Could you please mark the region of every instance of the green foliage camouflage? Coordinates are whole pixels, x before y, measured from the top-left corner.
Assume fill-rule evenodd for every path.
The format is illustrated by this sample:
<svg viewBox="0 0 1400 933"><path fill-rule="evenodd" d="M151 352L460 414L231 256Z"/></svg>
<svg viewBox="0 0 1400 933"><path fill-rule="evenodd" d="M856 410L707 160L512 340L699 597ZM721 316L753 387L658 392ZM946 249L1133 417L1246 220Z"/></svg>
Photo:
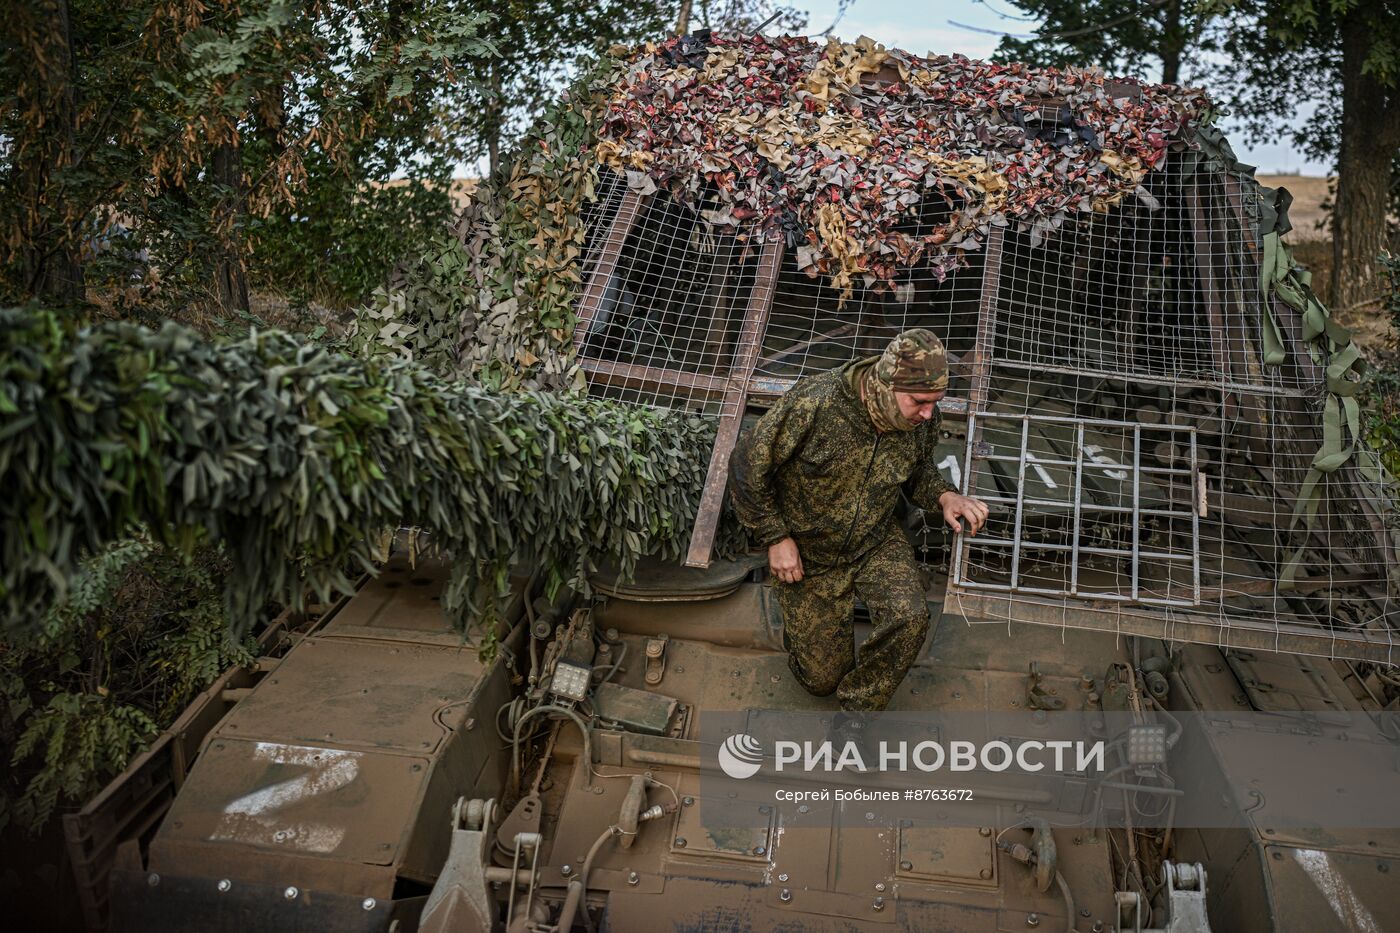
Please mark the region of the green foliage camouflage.
<svg viewBox="0 0 1400 933"><path fill-rule="evenodd" d="M444 233L427 251L400 264L388 285L357 313L348 337L351 348L361 356L395 355L420 361L441 373L459 371L466 379L490 388L572 390L584 387L581 375L572 359L571 340L584 240L583 208L595 198L598 165L581 151L593 143L598 120L620 61L610 54L600 57L533 126L499 172L478 188L453 231Z"/></svg>
<svg viewBox="0 0 1400 933"><path fill-rule="evenodd" d="M581 588L597 562L607 559L628 574L643 554L677 555L688 539L713 438L713 426L704 419L537 391L498 393L438 377L419 364L396 358L356 360L281 332L255 332L223 346L203 343L188 329L171 323L156 332L121 322L76 328L50 312L0 310L0 479L8 493L0 507L0 618L6 629L25 629L64 593L79 561L144 524L156 540L189 554L202 542L221 542L230 565L224 596L234 634L245 634L268 601L297 605L307 588L322 598L352 589L352 574L372 570L381 529L410 525L423 529L456 563L443 599L445 609L463 624L490 612L505 591L510 566L538 567L549 586L569 582Z"/></svg>
<svg viewBox="0 0 1400 933"><path fill-rule="evenodd" d="M62 803L80 803L126 766L159 729L169 725L190 701L229 665L252 663L254 643L227 639L221 589L216 582L228 571L216 549L204 548L188 559L141 536L114 543L83 562L63 601L53 607L32 628L7 631L0 645L0 759L7 765L0 786L0 828L11 822L35 832Z"/></svg>

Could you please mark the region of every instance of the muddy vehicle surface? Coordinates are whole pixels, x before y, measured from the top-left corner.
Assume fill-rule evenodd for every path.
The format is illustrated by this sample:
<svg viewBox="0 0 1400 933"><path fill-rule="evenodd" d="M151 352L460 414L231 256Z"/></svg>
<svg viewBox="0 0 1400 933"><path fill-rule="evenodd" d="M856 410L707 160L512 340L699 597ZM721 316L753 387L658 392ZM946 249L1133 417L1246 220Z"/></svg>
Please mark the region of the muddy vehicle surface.
<svg viewBox="0 0 1400 933"><path fill-rule="evenodd" d="M148 846L127 842L112 873L111 926L131 930L386 930L617 929L1202 930L1345 929L1359 917L1381 931L1400 923L1387 871L1400 846L1396 832L1275 831L1265 803L1253 829L1124 831L1091 826L1093 793L1080 788L1053 800L1015 797L972 776L957 783L984 794L982 827L947 819L956 802L926 805L924 818L889 818L864 801L807 805L712 796L720 735L701 736L701 712L807 710L825 717L835 705L806 695L789 672L772 601L749 565L719 564L706 572L666 569L596 600L523 608L497 662L484 667L434 608L444 570L398 558L354 597L326 613L211 731ZM1116 693L1171 710L1268 710L1284 723L1313 721L1317 711L1367 708L1366 686L1337 662L1192 645L1170 653L1156 640L1038 626L970 625L932 597L938 623L892 707L900 712L1059 709L1102 711ZM1222 786L1249 786L1266 802L1272 798L1268 763L1237 760L1217 749ZM706 808L739 806L766 815L741 830L707 827ZM1037 816L1078 818L1083 826L1049 828ZM788 787L841 787L827 775ZM1320 785L1338 762L1317 762Z"/></svg>

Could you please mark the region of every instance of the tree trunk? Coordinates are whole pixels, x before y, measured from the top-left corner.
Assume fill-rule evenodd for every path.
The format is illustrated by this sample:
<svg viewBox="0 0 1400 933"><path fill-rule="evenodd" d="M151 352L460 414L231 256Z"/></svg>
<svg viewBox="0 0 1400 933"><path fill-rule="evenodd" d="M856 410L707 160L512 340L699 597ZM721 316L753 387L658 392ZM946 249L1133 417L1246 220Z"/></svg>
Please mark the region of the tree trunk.
<svg viewBox="0 0 1400 933"><path fill-rule="evenodd" d="M29 296L62 304L80 303L84 298L84 278L81 254L84 217L73 216L74 207L63 174L71 167L76 152L77 112L68 0L49 0L29 8L37 14L29 25L34 75L23 86L33 94L32 101L21 100L19 110L43 113L43 127L33 127L32 150L23 160L21 188L25 199L21 224L23 266Z"/></svg>
<svg viewBox="0 0 1400 933"><path fill-rule="evenodd" d="M689 26L692 8L692 0L681 0L679 14L676 29L676 35L683 36L689 32Z"/></svg>
<svg viewBox="0 0 1400 933"><path fill-rule="evenodd" d="M226 141L216 146L211 167L212 182L226 190L220 199L220 215L216 218L221 246L216 262L214 279L215 293L220 307L224 312L249 311L249 299L241 236L241 226L245 215L246 194L244 190L240 148L236 142Z"/></svg>
<svg viewBox="0 0 1400 933"><path fill-rule="evenodd" d="M1354 11L1341 19L1342 57L1342 124L1338 165L1338 188L1332 220L1334 254L1332 300L1333 308L1349 308L1374 301L1379 295L1377 257L1385 246L1391 163L1400 141L1400 105L1374 75L1362 72L1372 36L1363 16Z"/></svg>
<svg viewBox="0 0 1400 933"><path fill-rule="evenodd" d="M1186 38L1181 15L1181 0L1169 0L1163 9L1161 56L1163 61L1162 84L1176 85L1180 83L1180 69L1182 57L1186 43Z"/></svg>

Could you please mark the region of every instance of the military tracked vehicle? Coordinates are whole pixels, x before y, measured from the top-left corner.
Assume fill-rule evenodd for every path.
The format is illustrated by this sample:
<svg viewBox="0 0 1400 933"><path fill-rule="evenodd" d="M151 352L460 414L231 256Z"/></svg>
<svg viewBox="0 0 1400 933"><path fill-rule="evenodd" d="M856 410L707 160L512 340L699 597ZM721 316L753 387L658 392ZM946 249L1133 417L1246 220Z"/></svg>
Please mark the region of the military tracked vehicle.
<svg viewBox="0 0 1400 933"><path fill-rule="evenodd" d="M484 664L437 609L446 569L399 555L344 601L277 623L259 671L232 673L68 827L93 925L125 930L744 930L1169 931L1400 930L1397 829L1290 825L1282 817L1299 783L1331 793L1340 774L1398 787L1386 715L1400 700L1391 591L1395 558L1385 481L1359 447L1352 379L1356 354L1286 256L1287 194L1260 188L1196 111L1164 130L1144 116L1162 89L836 44L819 59L844 70L791 80L797 113L907 112L913 87L972 140L957 157L918 147L922 176L895 175L896 222L877 233L890 252L927 251L864 275L840 253L861 237L858 211L835 234L829 206L873 184L858 172L881 143L836 120L817 143L777 128L758 164L710 148L689 175L664 153L640 159L626 116L639 97L749 80L807 48L754 38L687 37L630 58L602 131L572 349L592 394L711 418L717 439L686 563L651 561L629 579L602 569L584 592L545 599L533 568L521 567L495 659ZM715 782L722 736L701 729L702 718L728 712L757 735L773 710L830 717L835 702L807 695L791 675L761 553L715 558L729 452L742 427L804 376L871 353L911 325L939 332L953 361L952 389L941 405L944 474L994 508L985 533L969 539L910 507L902 524L927 564L933 626L920 658L890 706L897 714L1123 714L1146 726L1205 712L1219 722L1192 751L1212 765L1208 779L1173 773L1174 752L1147 765L1112 759L1110 775L1063 774L1044 791L1017 793L980 770L967 777L986 819L970 826L939 804L897 819L856 800L827 807L787 806ZM734 190L758 190L753 164L778 188L821 173L820 230L796 207L762 229L742 226ZM1317 744L1311 774L1285 773L1247 752L1259 721L1279 732L1310 730ZM1245 796L1251 801L1238 826L1175 825L1159 803ZM751 810L742 826L718 829L707 813ZM948 90L987 86L1016 93L962 98ZM684 116L651 114L655 135Z"/></svg>

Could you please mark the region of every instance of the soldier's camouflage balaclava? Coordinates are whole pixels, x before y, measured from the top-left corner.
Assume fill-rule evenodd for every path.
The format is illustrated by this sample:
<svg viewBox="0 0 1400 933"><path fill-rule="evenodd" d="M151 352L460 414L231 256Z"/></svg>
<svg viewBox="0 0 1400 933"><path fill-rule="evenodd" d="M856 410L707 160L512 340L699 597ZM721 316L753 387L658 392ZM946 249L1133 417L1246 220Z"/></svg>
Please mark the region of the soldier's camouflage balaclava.
<svg viewBox="0 0 1400 933"><path fill-rule="evenodd" d="M916 393L944 391L948 384L948 372L945 348L940 339L928 329L915 328L903 332L894 338L884 352L866 372L862 390L867 409L877 429L883 432L892 430L907 431L917 427L901 414L895 394L899 392Z"/></svg>

